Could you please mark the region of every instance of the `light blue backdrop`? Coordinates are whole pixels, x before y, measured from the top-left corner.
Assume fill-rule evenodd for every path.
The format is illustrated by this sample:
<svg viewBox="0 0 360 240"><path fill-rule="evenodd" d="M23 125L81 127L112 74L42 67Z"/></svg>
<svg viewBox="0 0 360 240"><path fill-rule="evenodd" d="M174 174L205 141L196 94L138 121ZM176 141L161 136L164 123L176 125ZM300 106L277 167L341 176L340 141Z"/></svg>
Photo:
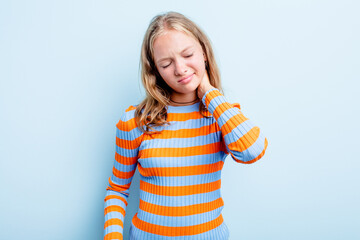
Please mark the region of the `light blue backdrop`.
<svg viewBox="0 0 360 240"><path fill-rule="evenodd" d="M337 1L326 0L298 1L279 0L259 1L129 1L112 0L102 1L36 0L30 1L6 0L0 2L0 115L0 179L1 187L0 210L0 239L55 240L103 239L103 199L113 163L115 147L115 126L126 106L139 103L145 95L140 83L139 62L141 41L151 18L161 12L172 10L181 12L200 25L211 39L221 71L225 94L230 102L239 102L245 115L260 127L270 143L264 158L252 165L237 164L228 156L222 175L222 193L225 204L223 216L230 230L231 240L293 239L360 239L359 172L359 100L360 35L359 2L347 0ZM125 227L126 232L137 207L138 172L132 187Z"/></svg>

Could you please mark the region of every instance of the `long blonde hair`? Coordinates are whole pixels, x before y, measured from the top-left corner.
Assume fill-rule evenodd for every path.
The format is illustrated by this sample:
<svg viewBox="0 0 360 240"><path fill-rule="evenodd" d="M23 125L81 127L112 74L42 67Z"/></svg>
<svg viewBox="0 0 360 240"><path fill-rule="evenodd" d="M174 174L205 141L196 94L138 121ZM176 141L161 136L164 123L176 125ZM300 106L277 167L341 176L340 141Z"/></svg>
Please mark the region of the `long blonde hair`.
<svg viewBox="0 0 360 240"><path fill-rule="evenodd" d="M137 125L142 132L149 135L160 132L154 130L153 126L161 126L169 123L167 121L167 106L170 102L171 89L160 75L154 63L153 46L155 39L163 34L168 30L177 30L187 34L192 37L198 40L205 54L207 61L206 69L209 77L209 81L211 85L223 92L221 85L220 73L216 63L211 43L205 33L192 21L183 15L177 12L170 11L163 14L159 14L152 19L145 34L142 45L140 58L142 83L146 91L146 97L141 103L136 106L135 115L135 120ZM200 100L199 109L200 114L205 117L211 117L211 115Z"/></svg>

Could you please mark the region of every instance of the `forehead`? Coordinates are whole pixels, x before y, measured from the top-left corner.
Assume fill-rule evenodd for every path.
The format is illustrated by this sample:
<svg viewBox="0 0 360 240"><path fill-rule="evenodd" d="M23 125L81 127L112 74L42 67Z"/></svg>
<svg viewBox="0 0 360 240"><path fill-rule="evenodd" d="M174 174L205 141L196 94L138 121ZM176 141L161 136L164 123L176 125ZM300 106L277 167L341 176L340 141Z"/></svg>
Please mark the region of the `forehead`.
<svg viewBox="0 0 360 240"><path fill-rule="evenodd" d="M199 42L191 36L183 32L175 30L168 30L163 34L158 37L154 40L153 47L154 58L157 59L163 57L168 57L173 54L180 53L186 48L189 47L199 48L200 46Z"/></svg>

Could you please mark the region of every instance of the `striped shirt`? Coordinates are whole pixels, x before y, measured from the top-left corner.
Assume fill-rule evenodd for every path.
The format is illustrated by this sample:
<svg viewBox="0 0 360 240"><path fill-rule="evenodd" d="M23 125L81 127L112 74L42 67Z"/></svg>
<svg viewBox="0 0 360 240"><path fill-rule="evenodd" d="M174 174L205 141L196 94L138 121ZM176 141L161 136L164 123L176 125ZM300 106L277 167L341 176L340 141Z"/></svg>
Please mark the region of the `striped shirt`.
<svg viewBox="0 0 360 240"><path fill-rule="evenodd" d="M116 125L116 148L114 164L104 200L104 240L117 239L123 239L123 225L131 182L137 166L140 174L140 198L139 209L132 219L130 230L130 239L137 240L192 240L205 239L224 240L229 238L229 231L221 214L224 204L220 191L221 185L221 172L226 157L230 154L231 158L237 162L246 164L253 163L261 158L264 154L268 143L258 127L242 114L239 103L230 104L217 88L212 88L205 93L201 100L207 108L209 118L203 117L199 112L199 102L185 106L167 106L167 120L171 124L154 128L163 131L159 134L148 135L143 133L137 128L134 115L136 105L127 108Z"/></svg>

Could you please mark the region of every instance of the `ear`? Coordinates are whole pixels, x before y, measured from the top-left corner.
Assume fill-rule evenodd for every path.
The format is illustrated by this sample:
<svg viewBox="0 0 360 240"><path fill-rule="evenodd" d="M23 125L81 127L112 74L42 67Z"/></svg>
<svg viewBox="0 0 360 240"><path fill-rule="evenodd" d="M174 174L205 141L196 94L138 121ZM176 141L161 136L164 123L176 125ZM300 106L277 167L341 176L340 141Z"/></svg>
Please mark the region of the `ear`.
<svg viewBox="0 0 360 240"><path fill-rule="evenodd" d="M204 61L208 61L207 60L205 53L203 52Z"/></svg>

